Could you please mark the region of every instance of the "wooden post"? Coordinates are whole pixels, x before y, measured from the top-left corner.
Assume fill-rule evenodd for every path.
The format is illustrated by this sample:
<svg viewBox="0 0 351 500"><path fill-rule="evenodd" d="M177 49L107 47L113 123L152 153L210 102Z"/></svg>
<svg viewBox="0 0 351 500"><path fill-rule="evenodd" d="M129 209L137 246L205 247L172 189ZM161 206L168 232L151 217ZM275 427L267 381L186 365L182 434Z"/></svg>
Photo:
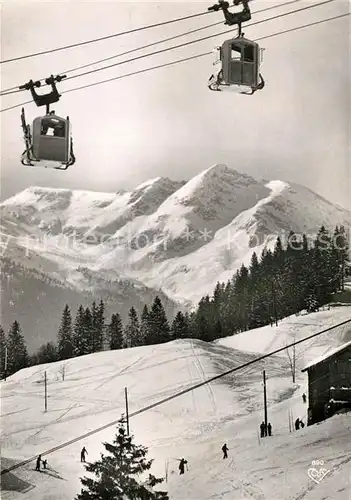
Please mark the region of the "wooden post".
<svg viewBox="0 0 351 500"><path fill-rule="evenodd" d="M6 382L7 374L7 369L8 357L8 353L6 345L5 348L5 361L4 365L5 375L5 380Z"/></svg>
<svg viewBox="0 0 351 500"><path fill-rule="evenodd" d="M278 326L277 310L276 303L276 297L274 285L274 283L272 280L272 298L273 312L276 326Z"/></svg>
<svg viewBox="0 0 351 500"><path fill-rule="evenodd" d="M341 290L344 291L345 289L344 283L345 279L345 274L344 276L345 271L344 254L342 249L341 254Z"/></svg>
<svg viewBox="0 0 351 500"><path fill-rule="evenodd" d="M267 406L266 387L266 377L265 370L263 370L263 376L264 394L264 414L265 430L265 434L267 431L268 420L267 411Z"/></svg>
<svg viewBox="0 0 351 500"><path fill-rule="evenodd" d="M129 416L128 399L127 389L125 386L125 398L126 410L126 414L127 432L128 437L129 435Z"/></svg>
<svg viewBox="0 0 351 500"><path fill-rule="evenodd" d="M296 381L296 348L295 343L293 346L293 383L297 382ZM296 341L295 337L294 339L294 342Z"/></svg>
<svg viewBox="0 0 351 500"><path fill-rule="evenodd" d="M44 377L45 393L45 412L47 412L47 379L46 370L44 373Z"/></svg>

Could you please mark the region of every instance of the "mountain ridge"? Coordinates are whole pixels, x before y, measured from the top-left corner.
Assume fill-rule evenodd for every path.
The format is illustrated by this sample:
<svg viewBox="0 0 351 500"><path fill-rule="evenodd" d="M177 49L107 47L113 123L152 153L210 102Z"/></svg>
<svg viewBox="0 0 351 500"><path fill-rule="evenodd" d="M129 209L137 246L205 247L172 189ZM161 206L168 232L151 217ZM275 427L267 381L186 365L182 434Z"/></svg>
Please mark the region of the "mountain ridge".
<svg viewBox="0 0 351 500"><path fill-rule="evenodd" d="M107 288L117 297L123 297L124 283L134 284L133 293L126 302L129 306L134 299L139 304L152 298L158 293L169 303L168 312L181 308L186 309L196 304L201 297L212 292L217 281L228 281L243 263L248 266L253 250L259 254L265 246L272 247L277 236L288 236L289 232L316 234L322 224L332 231L336 225L347 225L351 215L349 211L333 204L304 186L278 180L260 181L220 163L206 169L188 181L173 181L167 177L159 177L146 181L130 191L119 191L115 193L102 193L79 190L44 188L33 186L0 203L2 215L2 255L22 264L26 269L39 270L50 277L60 280L77 293L98 295L99 290ZM7 311L10 307L4 300L2 308ZM122 317L127 314L121 303Z"/></svg>

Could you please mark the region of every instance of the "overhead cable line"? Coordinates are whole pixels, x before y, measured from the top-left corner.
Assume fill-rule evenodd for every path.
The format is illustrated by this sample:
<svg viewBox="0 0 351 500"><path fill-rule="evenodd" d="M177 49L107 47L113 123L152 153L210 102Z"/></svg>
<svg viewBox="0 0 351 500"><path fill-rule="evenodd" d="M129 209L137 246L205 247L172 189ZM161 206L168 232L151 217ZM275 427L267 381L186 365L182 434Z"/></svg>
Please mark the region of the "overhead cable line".
<svg viewBox="0 0 351 500"><path fill-rule="evenodd" d="M247 367L296 345L300 344L327 332L351 322L351 318L327 328L321 331L277 349L240 365L192 386L144 407L129 414L129 418L131 418L151 410L165 403L199 388L221 378ZM121 419L117 419L115 420L59 445L41 453L41 455L47 455L56 451L58 451L68 446L117 424ZM37 458L37 456L35 456L11 466L1 471L1 476L11 471L29 463Z"/></svg>
<svg viewBox="0 0 351 500"><path fill-rule="evenodd" d="M188 41L172 47L169 47L152 52L148 54L145 54L138 56L102 67L91 70L75 75L67 77L66 80L68 80L84 76L102 71L128 63L132 62L170 51L181 48L210 39L215 37L220 36L233 31L232 29L217 33L193 40ZM278 14L274 16L250 23L245 25L245 28L253 26L284 17L306 10L317 7L336 1L337 0L324 0L316 4L309 5L286 13ZM223 22L219 23L223 25Z"/></svg>
<svg viewBox="0 0 351 500"><path fill-rule="evenodd" d="M182 37L187 36L211 27L223 24L223 20L218 22L214 23L176 35L143 45L144 46L137 47L109 57L98 60L82 65L76 67L68 70L63 71L59 72L66 75L75 71L89 67L98 64L141 50L177 39ZM291 0L287 2L282 4L277 4L257 11L253 14L256 14L277 8L283 7L295 3L302 1L300 0ZM14 87L0 91L0 96L9 95L24 91L19 89L20 84ZM45 82L45 78L38 80L41 82Z"/></svg>
<svg viewBox="0 0 351 500"><path fill-rule="evenodd" d="M173 23L198 17L212 13L212 12L205 11L200 13L186 16L162 22L152 24L137 28L116 33L110 35L68 45L34 53L5 60L1 61L0 60L0 64L4 64L10 62L16 61L51 53L69 49L105 40L113 38L132 33L134 33L149 29L166 25Z"/></svg>
<svg viewBox="0 0 351 500"><path fill-rule="evenodd" d="M118 66L156 55L166 52L181 48L213 38L234 31L231 29L221 32L186 42L180 44L172 47L169 47L152 52L148 54L144 54L136 57L108 65L101 68L98 68L74 75L66 78L68 80L84 76L102 71ZM286 13L278 14L274 16L250 23L246 24L244 28L249 27L290 15L298 12L313 8L329 3L336 1L337 0L324 0L316 4L306 6Z"/></svg>
<svg viewBox="0 0 351 500"><path fill-rule="evenodd" d="M140 70L134 71L123 75L84 85L63 91L60 93L63 94L72 92L79 90L122 79L139 74L174 65L206 56L213 54L212 50L207 52L184 58L154 66ZM340 15L317 21L310 23L285 30L261 37L254 40L255 42L277 36L302 29L349 16L351 15L351 13L346 13ZM4 112L24 106L34 101L30 100L28 101L1 109L0 112Z"/></svg>

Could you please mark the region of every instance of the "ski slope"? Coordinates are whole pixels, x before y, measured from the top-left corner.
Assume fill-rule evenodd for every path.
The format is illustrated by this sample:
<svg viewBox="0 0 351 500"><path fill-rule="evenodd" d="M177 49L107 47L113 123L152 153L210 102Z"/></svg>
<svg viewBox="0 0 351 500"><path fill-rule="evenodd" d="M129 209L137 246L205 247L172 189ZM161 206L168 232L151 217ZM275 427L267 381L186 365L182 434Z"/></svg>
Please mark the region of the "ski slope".
<svg viewBox="0 0 351 500"><path fill-rule="evenodd" d="M171 500L249 500L351 500L350 414L339 414L325 422L296 432L289 432L289 413L306 421L307 405L303 404L301 394L307 392L306 375L300 372L300 366L327 350L348 341L351 326L329 332L305 344L297 354L298 363L297 380L293 385L285 353L268 358L131 418L130 425L136 441L149 447L149 457L156 459L151 472L163 476L167 473L167 482L160 486L168 490ZM223 339L213 344L189 339L174 341L167 344L104 352L22 370L1 384L2 468L31 457L118 419L124 410L124 387L128 388L130 414L206 379L254 359L261 353L276 349L279 343L306 336L351 318L351 307L336 307L321 312L287 318L276 327L269 326ZM80 490L80 478L85 472L80 460L80 449L86 445L89 462L98 459L103 451L102 441L109 441L114 437L115 425L47 455L49 470L39 473L34 470L34 461L3 476L2 499L47 500L72 500ZM273 437L259 439L258 428L263 418L262 369L267 373L268 419L273 425ZM319 484L308 477L313 460L323 460L328 473ZM183 477L178 475L178 460L183 456L188 460L189 469ZM48 411L44 412L44 370L48 380ZM229 449L229 460L222 460L221 448L225 441ZM63 365L66 374L62 381Z"/></svg>

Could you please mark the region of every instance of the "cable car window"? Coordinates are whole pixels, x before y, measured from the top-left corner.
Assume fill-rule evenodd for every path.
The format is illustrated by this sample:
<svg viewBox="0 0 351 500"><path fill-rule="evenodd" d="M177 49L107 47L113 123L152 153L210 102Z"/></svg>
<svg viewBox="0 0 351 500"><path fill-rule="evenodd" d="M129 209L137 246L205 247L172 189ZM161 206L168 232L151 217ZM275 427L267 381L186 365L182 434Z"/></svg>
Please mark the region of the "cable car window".
<svg viewBox="0 0 351 500"><path fill-rule="evenodd" d="M64 122L60 122L54 127L54 131L53 135L57 137L65 137L65 124Z"/></svg>
<svg viewBox="0 0 351 500"><path fill-rule="evenodd" d="M53 136L58 137L65 137L65 130L66 132L65 122L57 120L51 119L46 119L44 118L41 123L41 135Z"/></svg>
<svg viewBox="0 0 351 500"><path fill-rule="evenodd" d="M254 47L252 46L247 46L243 48L243 60L249 62L254 62Z"/></svg>
<svg viewBox="0 0 351 500"><path fill-rule="evenodd" d="M231 56L231 60L241 60L241 47L239 46L232 45Z"/></svg>

